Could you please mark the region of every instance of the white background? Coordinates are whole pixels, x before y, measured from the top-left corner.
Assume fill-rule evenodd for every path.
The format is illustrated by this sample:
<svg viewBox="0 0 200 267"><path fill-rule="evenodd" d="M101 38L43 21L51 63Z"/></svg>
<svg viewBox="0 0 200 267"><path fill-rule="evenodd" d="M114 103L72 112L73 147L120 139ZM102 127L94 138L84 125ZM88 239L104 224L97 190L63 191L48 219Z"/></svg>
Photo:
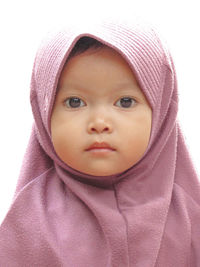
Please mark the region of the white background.
<svg viewBox="0 0 200 267"><path fill-rule="evenodd" d="M177 72L180 99L178 116L193 160L198 173L200 172L200 95L200 20L198 2L193 0L187 1L170 0L166 1L158 0L153 1L149 0L125 1L110 0L76 1L49 1L31 1L25 0L11 1L7 0L0 4L0 84L1 88L0 109L0 223L6 214L11 203L24 153L29 138L32 121L31 109L29 103L29 86L33 61L38 45L45 34L56 26L65 24L72 19L81 21L86 19L92 21L93 16L110 16L111 14L125 14L130 17L136 15L144 18L157 26L168 43L174 60Z"/></svg>

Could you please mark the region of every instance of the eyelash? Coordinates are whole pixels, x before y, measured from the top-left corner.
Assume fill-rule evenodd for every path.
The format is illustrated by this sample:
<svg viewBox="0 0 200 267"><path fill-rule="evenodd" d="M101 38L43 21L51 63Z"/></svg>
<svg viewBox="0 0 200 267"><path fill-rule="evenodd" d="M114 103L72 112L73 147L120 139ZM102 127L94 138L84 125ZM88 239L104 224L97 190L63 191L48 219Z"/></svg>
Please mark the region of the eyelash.
<svg viewBox="0 0 200 267"><path fill-rule="evenodd" d="M74 109L79 108L83 106L86 106L84 105L80 106L76 107L78 106L74 107L71 107L69 104L69 101L73 99L80 100L84 102L83 100L82 100L78 97L71 97L67 98L64 102L64 104L68 107L66 108L70 108ZM121 107L127 109L127 108L131 108L133 105L133 101L135 102L134 107L137 102L134 98L126 96L123 97L122 97L114 103L118 103L116 102L121 101L122 99L131 100L129 99L133 100L130 102L132 102L130 107ZM68 104L66 104L67 102ZM80 101L79 102L80 104Z"/></svg>

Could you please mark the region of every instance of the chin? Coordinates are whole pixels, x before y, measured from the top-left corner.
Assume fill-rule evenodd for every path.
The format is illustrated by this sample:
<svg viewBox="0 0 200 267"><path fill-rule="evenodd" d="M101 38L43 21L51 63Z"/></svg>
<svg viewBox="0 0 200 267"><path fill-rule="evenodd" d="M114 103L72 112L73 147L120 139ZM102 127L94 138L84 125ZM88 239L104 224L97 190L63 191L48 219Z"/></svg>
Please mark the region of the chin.
<svg viewBox="0 0 200 267"><path fill-rule="evenodd" d="M89 170L85 171L82 171L83 173L94 176L109 176L116 175L123 172L123 170L121 171L116 172L118 171L110 171L112 170L104 171L106 170L102 171L102 169L100 170L93 170L87 171Z"/></svg>

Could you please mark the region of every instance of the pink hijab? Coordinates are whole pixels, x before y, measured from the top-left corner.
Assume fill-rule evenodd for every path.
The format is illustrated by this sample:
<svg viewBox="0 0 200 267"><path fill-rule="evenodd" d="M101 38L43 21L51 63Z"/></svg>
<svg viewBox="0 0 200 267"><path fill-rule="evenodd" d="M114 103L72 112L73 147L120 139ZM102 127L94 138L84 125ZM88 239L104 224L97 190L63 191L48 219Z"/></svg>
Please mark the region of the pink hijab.
<svg viewBox="0 0 200 267"><path fill-rule="evenodd" d="M35 121L26 153L24 159L13 202L0 228L0 266L5 267L27 266L48 267L62 266L73 267L151 267L155 266L164 267L200 267L200 186L177 120L178 99L176 75L172 59L166 47L152 28L138 23L110 21L84 26L72 26L55 34L50 35L41 45L36 56L32 74L30 98ZM77 41L84 36L88 36L96 39L118 51L127 61L136 77L153 110L153 120L150 140L147 150L139 162L121 174L104 177L86 175L71 168L61 161L54 151L50 134L50 124L51 112L55 97L58 80L67 57Z"/></svg>

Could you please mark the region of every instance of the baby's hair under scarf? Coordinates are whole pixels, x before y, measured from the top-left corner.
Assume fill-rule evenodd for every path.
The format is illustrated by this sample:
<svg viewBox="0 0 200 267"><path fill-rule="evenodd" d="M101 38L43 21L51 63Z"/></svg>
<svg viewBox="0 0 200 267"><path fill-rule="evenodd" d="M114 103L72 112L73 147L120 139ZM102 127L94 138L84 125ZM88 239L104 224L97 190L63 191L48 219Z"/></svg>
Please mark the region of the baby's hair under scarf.
<svg viewBox="0 0 200 267"><path fill-rule="evenodd" d="M34 117L34 122L29 143L25 155L13 201L7 214L0 227L0 266L13 267L31 266L104 267L149 267L153 266L164 267L200 267L200 185L177 119L178 105L177 80L172 58L165 44L154 29L146 24L116 20L107 20L87 26L79 25L74 25L50 35L43 41L36 55L32 74L30 98ZM102 177L83 174L71 168L59 159L55 152L51 141L50 126L50 119L58 82L61 72L69 54L77 41L84 36L91 37L114 49L127 61L152 108L152 126L150 140L144 155L135 165L126 171L117 175Z"/></svg>

